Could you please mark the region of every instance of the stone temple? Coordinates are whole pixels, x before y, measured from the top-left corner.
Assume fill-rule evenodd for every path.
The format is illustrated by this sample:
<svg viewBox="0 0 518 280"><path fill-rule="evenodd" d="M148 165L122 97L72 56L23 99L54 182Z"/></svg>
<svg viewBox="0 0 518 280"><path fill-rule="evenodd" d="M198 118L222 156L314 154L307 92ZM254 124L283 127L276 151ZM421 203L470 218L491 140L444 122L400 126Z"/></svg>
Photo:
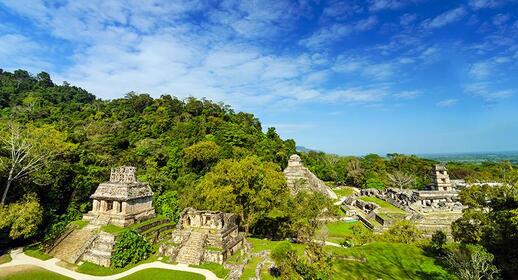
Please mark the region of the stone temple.
<svg viewBox="0 0 518 280"><path fill-rule="evenodd" d="M83 218L85 220L100 224L106 224L110 223L119 226L124 227L132 224L155 216L155 212L152 203L153 192L149 186L136 180L135 173L135 167L125 166L112 169L110 181L101 183L91 197L93 200L92 210L85 214Z"/></svg>
<svg viewBox="0 0 518 280"><path fill-rule="evenodd" d="M287 181L288 186L293 195L302 190L308 190L318 192L323 194L332 199L336 199L337 195L321 180L317 177L308 169L302 165L301 157L295 154L290 156L287 167L284 171Z"/></svg>
<svg viewBox="0 0 518 280"><path fill-rule="evenodd" d="M64 233L55 240L53 245L47 251L47 253L57 258L70 263L75 263L79 261L86 261L107 267L111 265L111 257L116 239L115 235L101 230L101 225L112 224L122 227L125 227L135 223L155 216L155 212L152 206L152 199L153 193L148 185L137 181L135 175L136 168L128 166L111 169L110 181L100 184L92 196L93 202L92 210L83 216L83 220L89 221L88 225L82 228L73 227L67 227Z"/></svg>
<svg viewBox="0 0 518 280"><path fill-rule="evenodd" d="M171 242L161 244L158 252L162 255L170 257L170 261L186 264L199 264L202 262L213 262L222 264L226 259L243 247L245 241L244 234L238 232L237 217L235 214L212 211L198 210L191 208L187 208L182 211L176 230L172 233Z"/></svg>

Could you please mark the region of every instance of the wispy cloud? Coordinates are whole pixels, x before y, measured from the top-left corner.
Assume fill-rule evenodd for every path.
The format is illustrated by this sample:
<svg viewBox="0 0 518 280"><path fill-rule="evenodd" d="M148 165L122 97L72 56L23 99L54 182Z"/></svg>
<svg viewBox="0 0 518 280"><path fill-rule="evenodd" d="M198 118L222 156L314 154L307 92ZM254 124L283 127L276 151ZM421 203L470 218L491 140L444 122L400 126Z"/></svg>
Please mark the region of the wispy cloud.
<svg viewBox="0 0 518 280"><path fill-rule="evenodd" d="M515 91L510 89L492 89L491 87L492 85L488 82L480 82L476 83L470 84L464 87L464 91L474 96L482 98L485 102L490 103L494 103L498 101L512 97L515 93Z"/></svg>
<svg viewBox="0 0 518 280"><path fill-rule="evenodd" d="M408 3L413 1L397 0L370 0L369 3L369 10L373 11L388 10L393 10L401 8L408 4Z"/></svg>
<svg viewBox="0 0 518 280"><path fill-rule="evenodd" d="M437 106L440 107L444 108L447 107L451 107L457 104L458 102L458 100L456 99L444 99L446 100L442 100L436 103Z"/></svg>
<svg viewBox="0 0 518 280"><path fill-rule="evenodd" d="M318 49L341 40L348 36L352 34L369 30L375 27L378 22L377 18L374 16L369 16L369 17L350 23L337 23L325 26L321 28L316 31L310 36L300 41L300 44L313 49Z"/></svg>
<svg viewBox="0 0 518 280"><path fill-rule="evenodd" d="M420 96L422 94L418 91L404 91L396 93L394 95L395 98L400 99L409 100L414 99Z"/></svg>
<svg viewBox="0 0 518 280"><path fill-rule="evenodd" d="M472 8L476 9L489 8L494 8L502 5L505 4L506 0L469 0L469 4Z"/></svg>
<svg viewBox="0 0 518 280"><path fill-rule="evenodd" d="M452 9L445 12L431 19L428 19L423 22L423 27L430 29L439 28L459 20L467 14L467 13L464 7L457 7L459 8Z"/></svg>

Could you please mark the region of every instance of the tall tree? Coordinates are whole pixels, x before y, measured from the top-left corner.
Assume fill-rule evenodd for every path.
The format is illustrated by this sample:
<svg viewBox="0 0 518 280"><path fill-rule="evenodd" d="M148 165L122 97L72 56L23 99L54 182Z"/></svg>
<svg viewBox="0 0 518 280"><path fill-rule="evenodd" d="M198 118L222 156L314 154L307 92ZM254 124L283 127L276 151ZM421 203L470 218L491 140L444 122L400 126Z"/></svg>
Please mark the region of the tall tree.
<svg viewBox="0 0 518 280"><path fill-rule="evenodd" d="M1 169L7 172L6 179L6 183L0 204L5 204L6 199L10 188L14 182L26 177L43 169L49 162L52 159L59 154L73 147L74 145L66 142L66 136L49 125L38 127L29 126L25 128L15 123L9 123L3 132L2 139L2 150L8 156L1 158Z"/></svg>

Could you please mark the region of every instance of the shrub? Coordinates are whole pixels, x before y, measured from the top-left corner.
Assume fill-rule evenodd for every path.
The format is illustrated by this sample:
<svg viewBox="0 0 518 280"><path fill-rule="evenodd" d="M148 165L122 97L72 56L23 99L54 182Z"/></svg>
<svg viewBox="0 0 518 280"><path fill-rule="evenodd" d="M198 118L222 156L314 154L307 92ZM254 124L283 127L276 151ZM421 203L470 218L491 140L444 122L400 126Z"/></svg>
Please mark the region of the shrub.
<svg viewBox="0 0 518 280"><path fill-rule="evenodd" d="M397 222L392 225L385 231L381 237L384 241L409 244L418 241L421 237L421 233L413 223L405 220L402 220Z"/></svg>
<svg viewBox="0 0 518 280"><path fill-rule="evenodd" d="M116 267L124 267L129 264L133 264L148 258L152 251L150 244L139 234L133 230L125 230L117 239L114 247L114 251L111 259L112 261L112 265Z"/></svg>

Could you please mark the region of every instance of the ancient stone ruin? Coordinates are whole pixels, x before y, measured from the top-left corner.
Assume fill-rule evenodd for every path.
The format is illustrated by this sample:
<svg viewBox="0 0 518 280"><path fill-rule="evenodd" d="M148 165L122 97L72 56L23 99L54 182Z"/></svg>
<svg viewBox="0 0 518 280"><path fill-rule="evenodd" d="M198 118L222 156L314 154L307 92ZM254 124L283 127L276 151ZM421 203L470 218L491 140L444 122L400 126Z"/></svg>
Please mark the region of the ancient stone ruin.
<svg viewBox="0 0 518 280"><path fill-rule="evenodd" d="M435 165L432 169L431 178L432 184L427 186L427 190L409 190L394 188L390 188L383 190L367 189L361 190L361 196L374 196L387 201L396 206L407 211L407 218L415 221L418 228L424 231L425 235L430 236L437 230L441 230L447 233L451 231L451 223L461 216L464 206L460 203L458 193L451 182L445 166L441 165ZM365 205L359 204L356 196L347 198L345 203L358 209L365 213L370 217L375 217L378 222L383 225L388 224L376 215L376 209L367 204Z"/></svg>
<svg viewBox="0 0 518 280"><path fill-rule="evenodd" d="M134 167L126 166L121 167L112 169L109 182L101 183L95 192L91 197L93 200L92 210L85 214L83 218L85 220L100 224L106 224L110 223L119 226L124 227L139 221L156 216L152 203L153 192L149 186L136 180Z"/></svg>
<svg viewBox="0 0 518 280"><path fill-rule="evenodd" d="M302 190L306 190L318 192L323 194L332 199L337 199L337 195L321 180L313 174L310 170L303 166L300 156L295 154L291 155L288 161L288 165L284 171L287 181L288 186L292 194L295 194Z"/></svg>
<svg viewBox="0 0 518 280"><path fill-rule="evenodd" d="M186 264L198 264L202 262L213 262L221 264L230 256L243 247L245 241L244 234L238 232L238 226L236 223L236 215L229 213L210 211L198 210L191 208L187 208L182 211L176 230L172 234L170 242L161 244L159 251L160 255L169 256L171 261Z"/></svg>
<svg viewBox="0 0 518 280"><path fill-rule="evenodd" d="M100 231L101 225L110 224L125 227L132 224L155 216L155 212L152 206L152 197L153 193L149 186L136 180L134 167L126 166L112 169L109 182L101 183L95 192L91 197L93 200L93 209L83 216L84 220L89 221L88 225L80 229L69 227L54 243L47 251L50 255L70 263L75 263L78 261L88 261L106 267L110 266L112 253L115 242L116 236L106 232Z"/></svg>

